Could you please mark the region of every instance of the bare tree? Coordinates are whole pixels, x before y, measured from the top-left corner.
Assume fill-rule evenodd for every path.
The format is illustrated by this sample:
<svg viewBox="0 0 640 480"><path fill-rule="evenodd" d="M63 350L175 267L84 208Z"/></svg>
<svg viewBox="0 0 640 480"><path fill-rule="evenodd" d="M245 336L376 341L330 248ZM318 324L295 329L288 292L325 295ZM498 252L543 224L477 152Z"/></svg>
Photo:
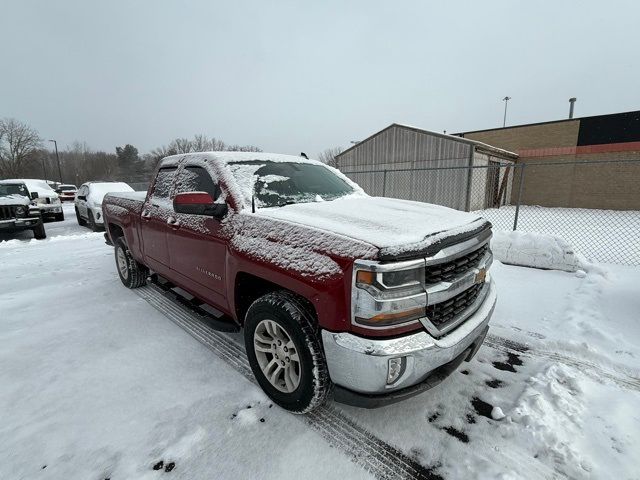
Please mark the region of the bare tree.
<svg viewBox="0 0 640 480"><path fill-rule="evenodd" d="M343 147L333 147L326 149L318 155L318 159L322 162L330 166L338 168L337 156L343 151Z"/></svg>
<svg viewBox="0 0 640 480"><path fill-rule="evenodd" d="M22 168L33 162L35 153L42 145L42 140L37 131L25 123L15 119L10 118L0 119L0 174L7 176L17 176Z"/></svg>

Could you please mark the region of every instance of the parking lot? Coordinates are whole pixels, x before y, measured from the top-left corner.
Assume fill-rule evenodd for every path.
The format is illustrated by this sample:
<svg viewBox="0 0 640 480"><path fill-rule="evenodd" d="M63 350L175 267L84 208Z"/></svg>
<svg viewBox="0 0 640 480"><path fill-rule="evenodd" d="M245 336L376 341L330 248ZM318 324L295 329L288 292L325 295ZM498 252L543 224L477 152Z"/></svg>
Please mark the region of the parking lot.
<svg viewBox="0 0 640 480"><path fill-rule="evenodd" d="M5 314L0 323L0 383L0 409L4 418L0 434L0 478L154 478L168 471L176 478L204 478L215 469L215 478L252 478L261 470L266 478L372 478L589 478L635 478L640 469L634 447L640 440L640 416L636 408L640 399L640 302L634 289L640 279L638 267L591 265L576 274L495 264L492 271L500 293L489 336L477 356L437 388L401 403L376 410L363 410L332 403L309 416L294 416L273 405L255 384L247 368L240 336L216 333L172 304L152 287L130 292L119 283L111 250L101 235L76 224L72 205L65 205L65 222L47 223L47 240L32 240L30 231L14 240L0 242L0 303Z"/></svg>

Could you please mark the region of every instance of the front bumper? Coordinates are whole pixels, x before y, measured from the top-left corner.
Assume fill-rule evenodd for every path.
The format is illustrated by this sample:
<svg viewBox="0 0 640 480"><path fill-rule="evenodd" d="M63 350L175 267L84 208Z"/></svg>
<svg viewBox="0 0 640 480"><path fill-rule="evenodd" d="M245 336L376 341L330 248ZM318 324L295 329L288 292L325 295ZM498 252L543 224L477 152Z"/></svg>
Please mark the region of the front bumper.
<svg viewBox="0 0 640 480"><path fill-rule="evenodd" d="M423 331L398 338L382 340L368 339L348 333L334 333L322 330L323 343L330 376L336 386L335 399L344 403L372 408L399 401L423 391L436 385L454 371L462 361L471 359L480 346L488 329L488 324L496 302L496 290L493 281L489 280L488 291L481 305L456 329L438 339ZM405 357L404 371L392 385L387 384L389 359Z"/></svg>
<svg viewBox="0 0 640 480"><path fill-rule="evenodd" d="M41 221L40 217L19 217L14 219L0 221L0 230L22 230L35 228Z"/></svg>
<svg viewBox="0 0 640 480"><path fill-rule="evenodd" d="M61 204L40 204L40 203L35 206L41 211L42 216L53 215L61 213L63 212Z"/></svg>

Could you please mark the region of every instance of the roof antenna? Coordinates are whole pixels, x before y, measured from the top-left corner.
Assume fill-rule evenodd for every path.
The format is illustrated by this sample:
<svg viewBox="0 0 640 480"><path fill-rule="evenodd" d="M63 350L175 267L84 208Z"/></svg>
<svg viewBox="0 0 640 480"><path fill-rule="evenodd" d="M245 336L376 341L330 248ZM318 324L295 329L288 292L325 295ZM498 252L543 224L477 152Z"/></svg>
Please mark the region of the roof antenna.
<svg viewBox="0 0 640 480"><path fill-rule="evenodd" d="M307 153L302 152L301 151L300 156L306 159L309 159L307 155L305 154Z"/></svg>

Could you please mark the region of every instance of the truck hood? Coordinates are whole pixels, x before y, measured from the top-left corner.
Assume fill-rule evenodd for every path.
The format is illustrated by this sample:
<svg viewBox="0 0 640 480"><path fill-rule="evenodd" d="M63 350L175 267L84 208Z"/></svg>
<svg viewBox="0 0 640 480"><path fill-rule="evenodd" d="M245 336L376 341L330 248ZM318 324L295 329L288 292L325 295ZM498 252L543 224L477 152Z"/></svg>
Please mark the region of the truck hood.
<svg viewBox="0 0 640 480"><path fill-rule="evenodd" d="M12 194L13 195L0 196L0 205L7 206L17 206L19 205L24 206L28 206L30 203L30 199L22 195Z"/></svg>
<svg viewBox="0 0 640 480"><path fill-rule="evenodd" d="M319 229L370 244L380 249L379 258L401 257L419 253L436 243L453 236L460 236L489 227L489 223L477 215L431 204L406 200L378 197L358 196L324 202L304 203L264 209L260 209L255 213L260 216L294 223L315 229Z"/></svg>

